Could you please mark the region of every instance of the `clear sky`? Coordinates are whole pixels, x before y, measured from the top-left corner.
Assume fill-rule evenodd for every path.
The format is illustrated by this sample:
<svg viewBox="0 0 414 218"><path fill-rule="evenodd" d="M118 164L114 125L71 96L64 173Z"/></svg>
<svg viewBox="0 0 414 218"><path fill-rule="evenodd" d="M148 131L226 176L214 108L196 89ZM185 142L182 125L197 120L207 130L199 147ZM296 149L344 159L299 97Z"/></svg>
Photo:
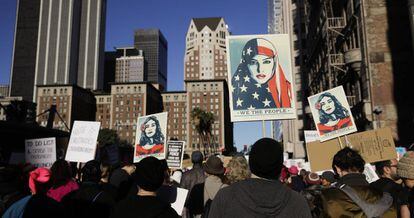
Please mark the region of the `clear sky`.
<svg viewBox="0 0 414 218"><path fill-rule="evenodd" d="M106 51L113 50L113 47L133 45L133 34L135 29L144 28L159 28L164 35L168 42L168 91L183 90L183 68L185 44L185 35L191 18L210 17L224 17L233 35L254 34L267 34L267 0L147 0L107 0L106 35ZM0 10L0 84L8 84L9 82L12 53L14 28L16 5L16 0L2 0ZM236 123L234 130L234 140L238 148L241 148L243 144L252 144L262 136L262 126L261 122L250 122L248 123Z"/></svg>

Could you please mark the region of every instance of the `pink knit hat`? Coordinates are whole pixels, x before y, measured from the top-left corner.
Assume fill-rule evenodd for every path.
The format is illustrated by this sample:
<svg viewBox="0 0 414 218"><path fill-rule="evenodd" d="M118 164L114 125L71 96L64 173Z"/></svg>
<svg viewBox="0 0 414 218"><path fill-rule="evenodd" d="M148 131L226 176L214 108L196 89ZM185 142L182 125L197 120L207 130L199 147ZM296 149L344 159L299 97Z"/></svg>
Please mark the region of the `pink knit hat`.
<svg viewBox="0 0 414 218"><path fill-rule="evenodd" d="M291 166L290 168L289 166L288 172L293 175L298 175L299 170L298 169L296 166Z"/></svg>
<svg viewBox="0 0 414 218"><path fill-rule="evenodd" d="M30 172L29 181L29 187L32 193L32 194L36 194L36 183L45 183L49 181L51 174L50 170L46 168L38 168Z"/></svg>

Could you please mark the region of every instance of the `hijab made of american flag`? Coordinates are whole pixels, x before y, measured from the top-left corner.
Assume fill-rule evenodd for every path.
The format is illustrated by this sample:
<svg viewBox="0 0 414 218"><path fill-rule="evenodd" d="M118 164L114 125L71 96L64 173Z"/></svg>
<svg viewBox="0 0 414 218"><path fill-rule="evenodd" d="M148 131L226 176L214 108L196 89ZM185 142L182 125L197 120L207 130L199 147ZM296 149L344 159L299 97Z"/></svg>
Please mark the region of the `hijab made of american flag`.
<svg viewBox="0 0 414 218"><path fill-rule="evenodd" d="M276 89L275 84L273 87L269 87L269 81L273 80L273 83L276 84L276 74L281 73L283 81L286 81L283 74L280 69L277 52L272 43L265 39L261 38L256 38L248 41L245 45L242 51L242 56L238 67L232 78L233 107L234 110L257 109L262 109L277 108L274 96L278 96L271 92L277 92L277 90L271 90L271 88ZM273 58L274 62L270 78L266 83L262 84L258 83L252 76L248 66L256 55L265 55ZM289 87L287 88L290 93L290 83L287 82ZM280 108L279 101L278 103ZM290 99L289 104L290 106Z"/></svg>

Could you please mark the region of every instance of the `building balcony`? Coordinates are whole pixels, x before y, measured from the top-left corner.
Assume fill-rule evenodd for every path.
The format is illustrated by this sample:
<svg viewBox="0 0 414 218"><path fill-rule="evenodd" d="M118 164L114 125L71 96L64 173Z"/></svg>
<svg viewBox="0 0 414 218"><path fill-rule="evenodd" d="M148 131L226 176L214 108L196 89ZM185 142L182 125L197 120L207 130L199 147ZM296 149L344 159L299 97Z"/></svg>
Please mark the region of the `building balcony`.
<svg viewBox="0 0 414 218"><path fill-rule="evenodd" d="M341 17L330 17L332 18L327 18L328 28L333 29L341 29L345 27L346 25L345 19Z"/></svg>
<svg viewBox="0 0 414 218"><path fill-rule="evenodd" d="M362 59L361 54L361 50L358 48L354 48L356 49L352 49L345 52L344 57L345 63L351 67L355 72L359 72L361 68L361 63Z"/></svg>
<svg viewBox="0 0 414 218"><path fill-rule="evenodd" d="M348 102L350 107L351 107L357 104L358 103L356 97L357 96L346 96Z"/></svg>
<svg viewBox="0 0 414 218"><path fill-rule="evenodd" d="M329 63L332 66L340 66L344 65L344 58L342 54L330 54L328 55Z"/></svg>

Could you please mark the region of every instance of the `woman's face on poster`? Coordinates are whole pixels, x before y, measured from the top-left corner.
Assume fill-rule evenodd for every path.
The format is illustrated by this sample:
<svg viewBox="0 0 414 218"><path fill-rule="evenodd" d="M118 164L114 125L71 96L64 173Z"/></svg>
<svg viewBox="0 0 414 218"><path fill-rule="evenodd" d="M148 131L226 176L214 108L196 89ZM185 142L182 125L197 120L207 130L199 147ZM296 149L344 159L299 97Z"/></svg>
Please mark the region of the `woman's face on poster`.
<svg viewBox="0 0 414 218"><path fill-rule="evenodd" d="M155 121L151 120L149 120L145 125L145 133L147 137L153 137L155 135L156 131L156 125Z"/></svg>
<svg viewBox="0 0 414 218"><path fill-rule="evenodd" d="M266 83L273 76L275 63L273 57L262 55L255 55L247 65L252 77L257 83L262 84Z"/></svg>
<svg viewBox="0 0 414 218"><path fill-rule="evenodd" d="M335 104L332 98L326 96L322 98L320 102L321 108L326 114L330 114L334 112L335 110Z"/></svg>

